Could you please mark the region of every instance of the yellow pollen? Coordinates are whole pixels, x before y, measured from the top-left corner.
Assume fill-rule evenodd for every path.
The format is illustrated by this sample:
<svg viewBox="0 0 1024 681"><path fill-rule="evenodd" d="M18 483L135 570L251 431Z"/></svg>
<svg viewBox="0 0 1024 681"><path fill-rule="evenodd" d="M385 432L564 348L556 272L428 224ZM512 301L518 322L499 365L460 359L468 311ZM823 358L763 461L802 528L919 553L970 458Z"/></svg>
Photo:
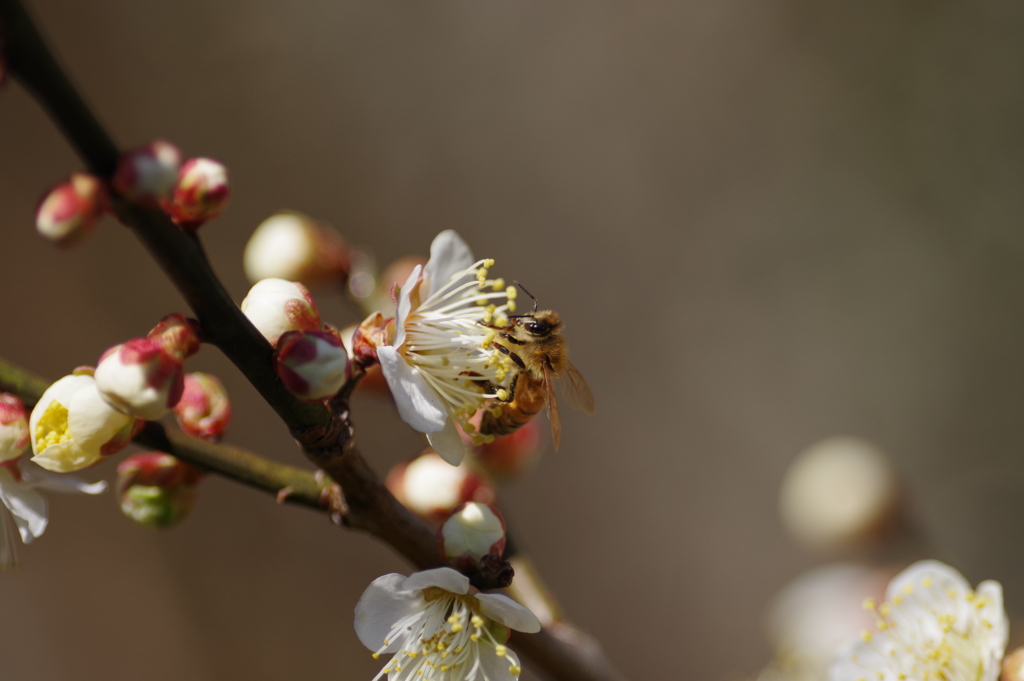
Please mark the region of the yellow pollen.
<svg viewBox="0 0 1024 681"><path fill-rule="evenodd" d="M908 595L912 593L913 593L913 585L909 584L908 584L903 588L903 592Z"/></svg>
<svg viewBox="0 0 1024 681"><path fill-rule="evenodd" d="M42 451L50 446L55 445L70 439L69 430L68 409L54 399L47 407L36 426L35 435L38 451Z"/></svg>
<svg viewBox="0 0 1024 681"><path fill-rule="evenodd" d="M466 422L468 423L463 424L463 429L466 433L470 434L474 432L475 430L475 426L471 423Z"/></svg>
<svg viewBox="0 0 1024 681"><path fill-rule="evenodd" d="M509 396L508 391L504 389L499 389L496 394L498 399L502 401L507 401Z"/></svg>
<svg viewBox="0 0 1024 681"><path fill-rule="evenodd" d="M516 309L516 305L514 301L510 300L509 299L506 306L508 311L512 311L513 313Z"/></svg>
<svg viewBox="0 0 1024 681"><path fill-rule="evenodd" d="M932 586L933 582L932 578L928 577L927 577L922 580L922 585L926 588Z"/></svg>
<svg viewBox="0 0 1024 681"><path fill-rule="evenodd" d="M379 659L380 655L380 654L375 652L375 653L372 654L372 658L376 660L377 659Z"/></svg>
<svg viewBox="0 0 1024 681"><path fill-rule="evenodd" d="M862 638L865 642L869 642L871 641L873 637L871 632L866 630L862 633Z"/></svg>
<svg viewBox="0 0 1024 681"><path fill-rule="evenodd" d="M500 657L504 657L507 652L507 648L503 645L499 644L495 646L495 654Z"/></svg>
<svg viewBox="0 0 1024 681"><path fill-rule="evenodd" d="M883 604L879 610L879 613L883 616L888 616L890 613L890 609L888 605L887 604Z"/></svg>
<svg viewBox="0 0 1024 681"><path fill-rule="evenodd" d="M474 615L471 619L471 624L476 628L480 628L484 625L484 621L479 615Z"/></svg>
<svg viewBox="0 0 1024 681"><path fill-rule="evenodd" d="M516 665L511 665L509 669L510 674L514 676L518 676L521 672L522 671L520 667Z"/></svg>
<svg viewBox="0 0 1024 681"><path fill-rule="evenodd" d="M897 595L893 597L893 604L895 605L899 605L903 602L903 598L901 595Z"/></svg>
<svg viewBox="0 0 1024 681"><path fill-rule="evenodd" d="M874 598L865 598L862 605L863 609L868 610L875 610L877 607L877 602Z"/></svg>
<svg viewBox="0 0 1024 681"><path fill-rule="evenodd" d="M486 306L488 302L489 301L485 298L480 298L475 301L478 306Z"/></svg>
<svg viewBox="0 0 1024 681"><path fill-rule="evenodd" d="M505 282L503 278L498 278L493 281L492 288L494 292L501 290L505 286Z"/></svg>
<svg viewBox="0 0 1024 681"><path fill-rule="evenodd" d="M517 296L517 291L515 287L509 286L505 291L507 299L514 300Z"/></svg>
<svg viewBox="0 0 1024 681"><path fill-rule="evenodd" d="M486 259L483 263L483 267L485 268L489 268L494 266L495 262L493 259Z"/></svg>
<svg viewBox="0 0 1024 681"><path fill-rule="evenodd" d="M474 633L474 634L471 635L470 638L472 642L478 642L479 638L479 635Z"/></svg>

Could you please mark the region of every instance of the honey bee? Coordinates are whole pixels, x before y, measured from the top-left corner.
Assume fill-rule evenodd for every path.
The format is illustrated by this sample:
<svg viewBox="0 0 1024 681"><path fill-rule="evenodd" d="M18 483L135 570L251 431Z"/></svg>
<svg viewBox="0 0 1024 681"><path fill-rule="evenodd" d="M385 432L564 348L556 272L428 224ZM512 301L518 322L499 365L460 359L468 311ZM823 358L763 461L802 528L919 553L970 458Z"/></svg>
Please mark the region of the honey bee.
<svg viewBox="0 0 1024 681"><path fill-rule="evenodd" d="M558 314L550 310L538 311L538 301L519 283L515 282L534 302L534 309L530 314L509 316L511 324L505 327L489 327L497 333L492 346L511 359L516 369L511 381L508 398L483 414L479 431L484 435L502 436L512 433L530 421L546 404L554 448L558 450L561 428L553 381L557 380L567 404L588 413L594 413L595 402L591 391L583 377L567 358L567 343L561 335L563 324Z"/></svg>

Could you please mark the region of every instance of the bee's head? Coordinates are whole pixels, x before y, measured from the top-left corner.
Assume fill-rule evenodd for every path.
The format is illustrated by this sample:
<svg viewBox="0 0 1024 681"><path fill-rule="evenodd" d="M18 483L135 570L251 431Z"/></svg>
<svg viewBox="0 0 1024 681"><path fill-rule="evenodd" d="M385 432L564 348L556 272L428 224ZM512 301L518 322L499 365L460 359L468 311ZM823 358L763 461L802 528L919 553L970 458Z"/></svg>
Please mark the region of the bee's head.
<svg viewBox="0 0 1024 681"><path fill-rule="evenodd" d="M539 338L544 338L560 330L562 323L558 314L552 311L548 310L517 318L516 323L530 335Z"/></svg>

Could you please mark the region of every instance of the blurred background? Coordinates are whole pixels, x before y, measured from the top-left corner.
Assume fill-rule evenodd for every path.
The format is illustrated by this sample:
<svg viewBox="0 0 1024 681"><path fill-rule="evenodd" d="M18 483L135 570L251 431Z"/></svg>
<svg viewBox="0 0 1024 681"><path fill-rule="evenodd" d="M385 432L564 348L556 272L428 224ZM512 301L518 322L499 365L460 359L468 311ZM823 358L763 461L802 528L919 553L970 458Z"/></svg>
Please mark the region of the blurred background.
<svg viewBox="0 0 1024 681"><path fill-rule="evenodd" d="M501 507L572 619L598 638L628 678L734 679L754 676L773 654L763 632L765 609L785 582L829 557L798 547L779 521L779 489L787 466L800 451L824 437L847 433L871 440L891 457L902 476L911 514L932 542L929 555L956 565L970 580L1001 579L1011 612L1024 612L1024 493L1024 5L1014 0L824 3L807 0L594 2L409 1L405 2L36 0L30 4L63 61L119 144L130 147L160 137L229 165L234 195L224 215L201 232L216 269L238 302L248 290L240 254L253 228L276 209L298 209L334 225L351 242L372 248L381 263L426 250L437 231L453 227L507 279L518 279L566 320L572 360L590 382L599 406L594 417L563 409L562 451L548 452L533 474L500 490ZM352 610L363 589L379 574L409 569L387 546L225 480L209 479L192 516L173 532L146 531L122 517L112 498L51 497L51 525L42 539L21 551L22 570L0 578L0 675L6 680L371 678L380 668L352 633ZM132 235L108 217L88 244L61 253L34 234L32 211L46 188L82 166L53 124L16 83L0 92L0 281L4 303L0 355L54 380L185 305ZM208 348L189 363L223 377L237 413L227 441L296 465L306 465L283 427L229 363ZM365 397L354 406L363 451L381 472L423 445L386 402ZM358 320L341 296L318 296L324 318L340 326ZM83 477L112 479L114 464L105 462Z"/></svg>

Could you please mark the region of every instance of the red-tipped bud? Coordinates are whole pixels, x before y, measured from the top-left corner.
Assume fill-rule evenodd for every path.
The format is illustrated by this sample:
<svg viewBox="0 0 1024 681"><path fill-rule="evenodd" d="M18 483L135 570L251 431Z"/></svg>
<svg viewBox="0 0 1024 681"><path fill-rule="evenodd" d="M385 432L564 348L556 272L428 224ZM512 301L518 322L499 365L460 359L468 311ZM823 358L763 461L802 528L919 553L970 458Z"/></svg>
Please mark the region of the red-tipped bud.
<svg viewBox="0 0 1024 681"><path fill-rule="evenodd" d="M386 486L399 501L414 513L435 524L440 524L460 505L469 501L492 503L495 498L495 490L486 479L471 469L465 461L460 466L453 466L447 463L430 448L411 461L400 463L391 469L386 480Z"/></svg>
<svg viewBox="0 0 1024 681"><path fill-rule="evenodd" d="M243 259L244 270L249 281L255 283L265 279L280 279L299 282L309 287L330 286L337 288L346 281L350 268L350 248L341 236L331 228L303 214L294 212L280 212L266 219L254 231L245 248Z"/></svg>
<svg viewBox="0 0 1024 681"><path fill-rule="evenodd" d="M166 316L147 334L147 338L159 340L166 351L181 360L188 358L197 352L201 346L200 334L201 328L198 321L187 317L179 313L173 313Z"/></svg>
<svg viewBox="0 0 1024 681"><path fill-rule="evenodd" d="M184 389L180 400L173 409L179 426L190 435L211 441L217 441L223 436L231 420L232 410L226 389L217 377L207 373L195 372L184 375Z"/></svg>
<svg viewBox="0 0 1024 681"><path fill-rule="evenodd" d="M469 502L459 507L444 523L438 531L439 547L446 561L453 567L464 573L473 572L479 568L481 558L491 554L500 560L504 551L506 540L506 531L503 518L496 508L484 504Z"/></svg>
<svg viewBox="0 0 1024 681"><path fill-rule="evenodd" d="M95 373L96 386L104 400L116 409L130 416L147 420L160 419L180 400L183 388L183 365L180 359L166 350L159 338L136 338L108 349L101 357Z"/></svg>
<svg viewBox="0 0 1024 681"><path fill-rule="evenodd" d="M517 477L527 472L536 464L542 440L543 426L540 419L534 418L522 427L510 434L496 439L490 443L480 445L476 450L476 460L485 473L500 479Z"/></svg>
<svg viewBox="0 0 1024 681"><path fill-rule="evenodd" d="M241 310L266 339L276 347L281 335L289 331L321 331L322 324L319 312L309 291L300 284L279 279L265 279L255 284L241 304Z"/></svg>
<svg viewBox="0 0 1024 681"><path fill-rule="evenodd" d="M182 155L176 146L166 141L158 140L151 143L126 152L121 157L112 180L115 190L128 200L153 206L169 197L177 181L182 159Z"/></svg>
<svg viewBox="0 0 1024 681"><path fill-rule="evenodd" d="M180 169L167 209L171 217L179 226L188 231L195 230L207 221L219 216L227 204L230 194L227 169L220 163L212 159L199 157L188 160Z"/></svg>
<svg viewBox="0 0 1024 681"><path fill-rule="evenodd" d="M375 312L360 324L354 331L352 337L352 356L354 361L365 368L378 363L377 346L392 344L395 334L395 323L394 318L386 318L379 312Z"/></svg>
<svg viewBox="0 0 1024 681"><path fill-rule="evenodd" d="M311 401L320 400L334 396L344 383L347 363L347 355L340 339L336 333L329 331L292 331L281 335L275 355L275 370L287 389L300 398Z"/></svg>
<svg viewBox="0 0 1024 681"><path fill-rule="evenodd" d="M41 201L36 211L36 229L45 238L64 248L73 245L94 231L97 220L107 208L107 194L102 182L94 176L84 173L72 173L69 180L53 187Z"/></svg>
<svg viewBox="0 0 1024 681"><path fill-rule="evenodd" d="M168 454L160 452L149 452L130 455L117 466L117 490L122 512L128 517L142 525L164 528L177 524L188 514L194 505L197 494L197 485L203 476L198 469Z"/></svg>
<svg viewBox="0 0 1024 681"><path fill-rule="evenodd" d="M7 462L13 462L23 455L29 444L29 438L28 416L22 401L15 395L8 393L0 393L0 465Z"/></svg>

